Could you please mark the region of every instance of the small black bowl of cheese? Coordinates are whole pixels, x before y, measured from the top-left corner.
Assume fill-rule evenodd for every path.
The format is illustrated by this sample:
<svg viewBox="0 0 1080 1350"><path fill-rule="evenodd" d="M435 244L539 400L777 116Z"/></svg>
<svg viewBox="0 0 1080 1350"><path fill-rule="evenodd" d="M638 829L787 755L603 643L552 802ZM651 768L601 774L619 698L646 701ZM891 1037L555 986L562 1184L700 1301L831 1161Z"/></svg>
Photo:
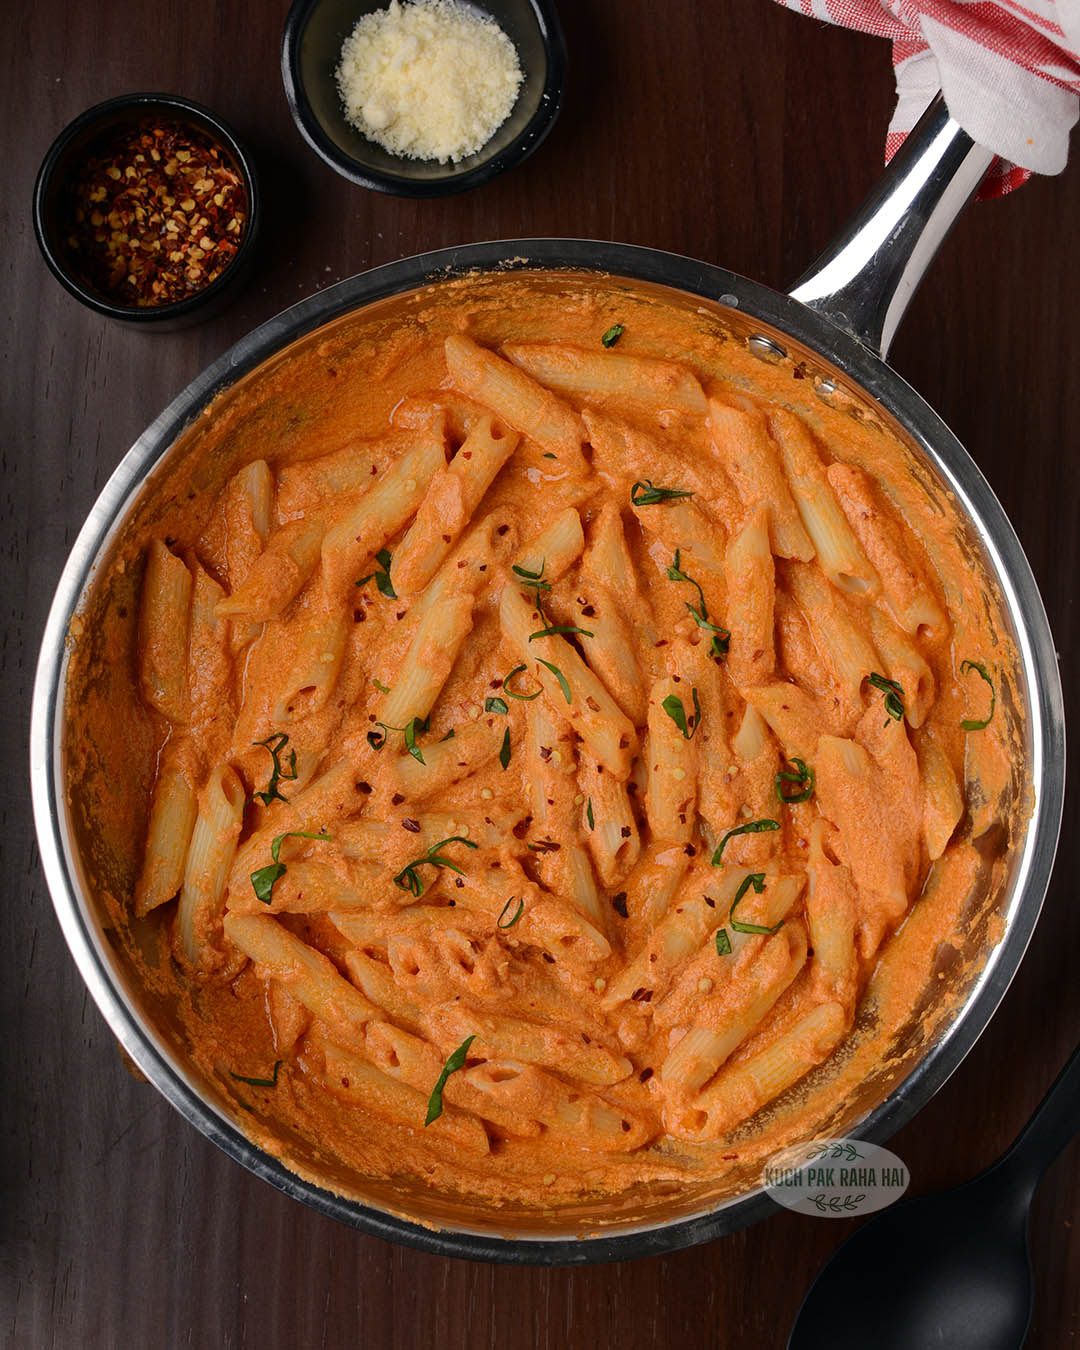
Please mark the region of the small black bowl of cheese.
<svg viewBox="0 0 1080 1350"><path fill-rule="evenodd" d="M366 3L362 0L295 0L286 21L282 46L282 74L290 110L303 138L337 173L362 186L399 196L434 197L478 187L528 157L549 133L562 103L567 63L565 39L552 0L487 0L481 5L452 0L416 0L412 3Z"/></svg>

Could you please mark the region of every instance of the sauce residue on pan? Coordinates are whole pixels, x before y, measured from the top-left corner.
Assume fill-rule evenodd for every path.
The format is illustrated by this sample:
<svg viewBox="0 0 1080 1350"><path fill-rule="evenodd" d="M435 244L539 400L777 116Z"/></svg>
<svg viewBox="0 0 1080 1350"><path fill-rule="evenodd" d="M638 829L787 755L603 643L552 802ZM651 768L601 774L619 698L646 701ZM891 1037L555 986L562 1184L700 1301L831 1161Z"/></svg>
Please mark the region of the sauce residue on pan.
<svg viewBox="0 0 1080 1350"><path fill-rule="evenodd" d="M67 698L70 799L86 865L152 1018L219 1104L253 1140L323 1186L415 1214L418 1192L520 1216L619 1200L618 1218L721 1199L754 1183L759 1162L790 1141L859 1117L902 1077L949 1018L996 935L1009 846L1029 815L1016 661L996 595L954 503L922 463L856 399L818 400L802 363L762 364L711 310L600 277L467 277L338 321L270 360L208 407L146 487L73 627ZM170 776L189 793L183 867L143 862ZM433 1124L423 1124L440 1071L462 1044Z"/></svg>

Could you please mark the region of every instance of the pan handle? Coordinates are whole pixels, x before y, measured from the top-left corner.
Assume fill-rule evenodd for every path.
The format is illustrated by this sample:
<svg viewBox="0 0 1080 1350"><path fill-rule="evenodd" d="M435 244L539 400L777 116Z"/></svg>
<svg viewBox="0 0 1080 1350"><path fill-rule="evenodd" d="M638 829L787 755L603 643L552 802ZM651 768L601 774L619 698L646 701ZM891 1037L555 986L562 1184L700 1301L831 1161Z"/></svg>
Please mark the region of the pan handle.
<svg viewBox="0 0 1080 1350"><path fill-rule="evenodd" d="M975 144L967 133L950 117L942 96L938 94L848 224L794 285L789 293L885 358L900 321L918 285L955 220L977 188L994 157L992 152Z"/></svg>

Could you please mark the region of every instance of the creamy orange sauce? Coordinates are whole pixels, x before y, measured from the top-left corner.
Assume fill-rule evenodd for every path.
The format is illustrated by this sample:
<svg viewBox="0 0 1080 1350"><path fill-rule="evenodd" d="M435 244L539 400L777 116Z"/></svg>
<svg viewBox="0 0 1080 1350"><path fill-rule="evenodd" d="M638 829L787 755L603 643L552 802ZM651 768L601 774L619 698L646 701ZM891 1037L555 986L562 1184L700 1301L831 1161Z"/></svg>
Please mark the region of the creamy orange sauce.
<svg viewBox="0 0 1080 1350"><path fill-rule="evenodd" d="M490 278L447 284L339 323L270 362L209 408L146 493L84 615L69 674L71 786L90 869L150 1008L213 1095L255 1141L330 1188L415 1213L416 1186L443 1196L448 1220L459 1202L541 1215L620 1197L619 1219L693 1197L706 1204L751 1184L761 1157L813 1130L853 1121L886 1092L946 1018L987 949L1010 838L1026 814L1013 656L996 598L951 501L924 466L856 399L821 401L799 362L763 365L712 311L598 278ZM205 816L213 775L236 775L237 826L207 836L227 860L221 893L195 886L186 930L171 895L135 918L151 803L167 771L187 782ZM473 371L447 370L447 339L465 336L464 365L491 351L549 392L529 423L483 399ZM147 618L144 561L151 546L221 610L201 624L178 611L173 634ZM794 490L806 448L856 552L829 576ZM435 474L387 531L363 520L364 498L423 442L439 448ZM327 958L316 997L286 947L248 957L228 914L286 933ZM418 668L436 690L413 758L386 700ZM475 505L454 462L486 433L514 447ZM236 474L262 460L272 487L265 530L258 529ZM471 1035L466 1065L446 1081L443 1117L426 1128L423 1115L440 1066ZM569 511L580 521L581 544L538 559L534 541ZM781 803L776 780L798 757L817 774L807 801ZM250 882L286 831L326 837L284 839L268 904ZM175 634L183 637L182 701L161 712ZM975 733L959 724L987 716L990 690L963 660L983 663L999 697L994 720ZM626 376L614 393L588 388L601 357ZM273 762L265 741L282 735L280 795L264 805ZM534 632L553 626L587 631L515 640L514 602ZM891 716L871 673L901 685L902 717ZM735 443L740 435L764 441L775 476ZM634 505L648 483L691 495ZM679 1045L691 1034L705 1048L680 1075ZM436 623L417 641L431 588L440 585ZM413 518L441 546L425 565ZM373 1010L336 998L336 978ZM377 584L386 548L393 599ZM726 838L728 832L755 820L777 826ZM851 634L868 667L851 674ZM609 351L600 338L615 323L625 331ZM782 1045L788 1070L763 1071ZM674 695L686 727L660 705Z"/></svg>

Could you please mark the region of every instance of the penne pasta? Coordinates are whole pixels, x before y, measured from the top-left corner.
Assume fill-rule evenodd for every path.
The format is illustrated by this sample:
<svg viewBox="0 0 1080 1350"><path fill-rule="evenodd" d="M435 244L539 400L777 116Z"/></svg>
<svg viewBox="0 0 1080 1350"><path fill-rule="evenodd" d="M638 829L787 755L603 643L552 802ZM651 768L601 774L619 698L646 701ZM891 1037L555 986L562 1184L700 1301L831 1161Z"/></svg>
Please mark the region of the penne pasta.
<svg viewBox="0 0 1080 1350"><path fill-rule="evenodd" d="M393 587L401 595L411 595L426 586L450 552L455 541L468 524L485 493L517 447L519 436L498 426L490 416L476 424L447 467L436 474L409 530L394 556L390 575Z"/></svg>
<svg viewBox="0 0 1080 1350"><path fill-rule="evenodd" d="M661 412L671 410L702 416L706 410L706 400L700 384L690 371L677 363L612 351L586 351L558 343L505 343L503 350L508 359L543 385L560 393L576 395L590 401L616 399L622 403L641 404Z"/></svg>
<svg viewBox="0 0 1080 1350"><path fill-rule="evenodd" d="M141 588L137 612L71 634L73 667L87 650L123 656L70 716L80 802L133 818L108 873L127 877L125 951L159 956L148 976L202 1065L244 1104L253 1085L259 1133L351 1194L476 1194L494 1213L569 1213L586 1195L613 1201L717 1184L827 1124L919 1021L928 1035L944 1007L934 985L944 941L978 939L1014 779L1006 771L1019 743L1011 640L949 497L868 419L821 401L797 361L762 365L720 315L576 275L455 280L460 306L436 287L334 324L247 378L241 415L184 430L211 447L205 470L150 497L133 531L144 570L120 541L110 595ZM94 777L130 754L131 779ZM291 385L295 361L311 373L310 388ZM116 728L99 712L115 694Z"/></svg>
<svg viewBox="0 0 1080 1350"><path fill-rule="evenodd" d="M773 560L769 545L767 508L759 507L728 547L725 564L727 587L726 621L730 632L728 662L731 678L740 686L760 683L773 675L775 664L773 629L773 604L775 589Z"/></svg>
<svg viewBox="0 0 1080 1350"><path fill-rule="evenodd" d="M455 387L492 410L502 421L537 444L543 450L556 456L565 468L575 472L585 467L581 452L584 430L579 414L516 367L461 334L446 338L445 351L448 374Z"/></svg>
<svg viewBox="0 0 1080 1350"><path fill-rule="evenodd" d="M188 640L193 579L185 563L156 538L149 545L143 582L139 629L139 672L141 693L146 702L174 724L186 722L188 712L187 682Z"/></svg>
<svg viewBox="0 0 1080 1350"><path fill-rule="evenodd" d="M820 566L832 584L842 591L859 596L875 596L880 588L880 580L858 542L831 489L811 434L802 420L786 409L774 408L769 413L769 428L778 447L785 474L806 530L813 543Z"/></svg>
<svg viewBox="0 0 1080 1350"><path fill-rule="evenodd" d="M752 512L766 504L771 549L779 557L809 561L815 556L815 547L804 525L782 469L779 453L763 413L753 405L742 407L714 398L709 401L708 424L714 446L744 505Z"/></svg>
<svg viewBox="0 0 1080 1350"><path fill-rule="evenodd" d="M243 787L234 770L227 765L219 765L212 771L198 798L198 808L187 852L177 914L177 929L180 947L185 958L192 966L205 967L222 963L214 949L221 926L225 892L241 828L245 797Z"/></svg>

